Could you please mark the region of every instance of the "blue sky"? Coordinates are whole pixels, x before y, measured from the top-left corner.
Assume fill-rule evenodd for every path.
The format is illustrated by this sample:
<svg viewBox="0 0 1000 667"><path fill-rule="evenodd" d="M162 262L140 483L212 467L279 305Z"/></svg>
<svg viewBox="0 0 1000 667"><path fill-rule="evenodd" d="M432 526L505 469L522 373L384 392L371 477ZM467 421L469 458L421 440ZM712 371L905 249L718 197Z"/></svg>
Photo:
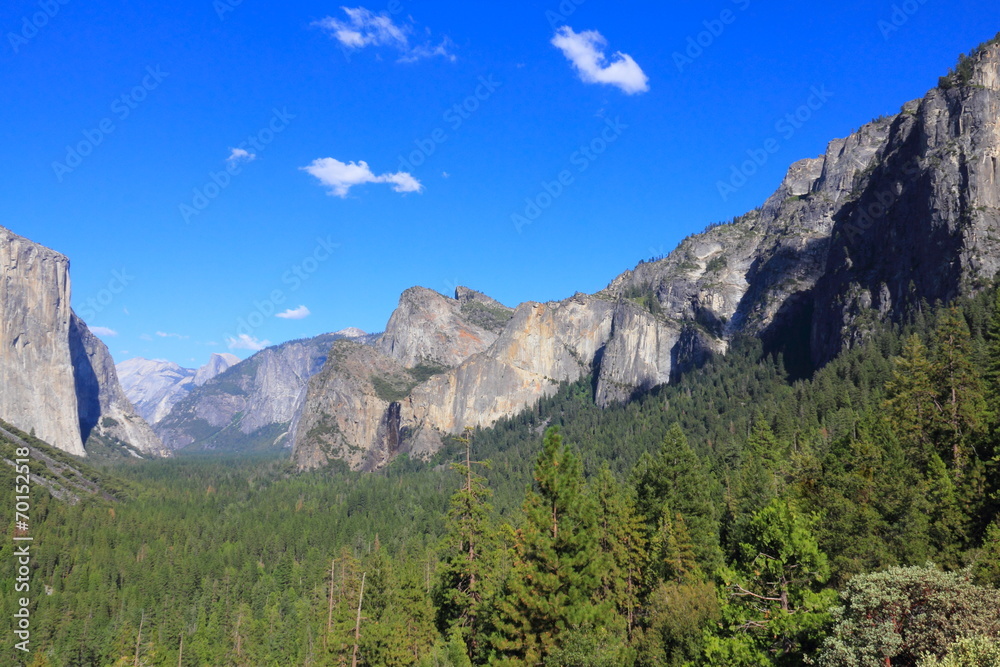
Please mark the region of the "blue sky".
<svg viewBox="0 0 1000 667"><path fill-rule="evenodd" d="M826 143L926 92L959 55L1000 31L995 2L880 1L807 4L734 0L693 3L574 1L484 3L379 1L356 4L222 0L143 1L9 0L0 9L0 152L0 224L71 257L74 307L104 338L118 361L138 355L200 366L213 351L250 355L253 347L349 327L380 331L404 289L419 284L447 294L461 283L512 305L596 291L643 258L668 252L685 236L757 206L776 188L790 162L822 153ZM720 195L719 182L764 145L777 146L746 183Z"/></svg>

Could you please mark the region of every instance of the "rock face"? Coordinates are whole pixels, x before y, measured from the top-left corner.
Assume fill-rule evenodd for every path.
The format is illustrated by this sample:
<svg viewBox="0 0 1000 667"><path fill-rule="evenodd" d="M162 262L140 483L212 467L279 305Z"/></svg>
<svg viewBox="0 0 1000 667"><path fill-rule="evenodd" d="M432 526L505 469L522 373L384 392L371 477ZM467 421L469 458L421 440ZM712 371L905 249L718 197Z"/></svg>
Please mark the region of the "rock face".
<svg viewBox="0 0 1000 667"><path fill-rule="evenodd" d="M683 336L682 327L645 311L632 302L578 294L562 302L522 304L514 311L477 292L459 287L453 300L427 290L407 290L384 335L372 349L336 344L322 372L312 379L303 408L293 427L294 457L300 468L318 467L336 459L346 461L353 469L378 469L400 452L426 458L440 448L443 435L460 433L467 426L488 426L501 417L512 415L556 391L560 382L574 381L596 371L601 404L629 398L635 391L668 381L677 364L676 348ZM418 344L433 352L433 360L451 362L451 368L427 368L427 355L400 354L398 359L388 353L414 349ZM448 329L437 337L427 332L432 322L446 322ZM475 327L479 343L472 346L464 334ZM482 345L491 328L500 332L488 336L492 344ZM470 324L474 316L481 325Z"/></svg>
<svg viewBox="0 0 1000 667"><path fill-rule="evenodd" d="M34 430L37 437L65 451L78 455L84 455L77 404L72 361L68 342L71 316L70 297L69 260L62 255L14 234L0 226L0 417L25 432Z"/></svg>
<svg viewBox="0 0 1000 667"><path fill-rule="evenodd" d="M123 445L134 455L170 456L170 454L145 420L138 414L120 386L113 359L104 343L91 333L82 321L74 313L71 317L69 343L75 371L75 381L81 430L84 443L93 437Z"/></svg>
<svg viewBox="0 0 1000 667"><path fill-rule="evenodd" d="M166 453L160 442L124 396L107 349L72 311L70 305L69 261L63 256L0 227L0 417L23 431L34 431L39 438L69 453L84 456L86 443L94 436L124 447L134 455L162 455Z"/></svg>
<svg viewBox="0 0 1000 667"><path fill-rule="evenodd" d="M625 401L726 350L734 335L759 336L770 350L782 352L791 372L809 372L865 337L871 318L898 320L919 300L948 299L986 283L1000 267L1000 43L985 44L941 87L904 106L899 115L874 121L845 139L832 140L823 156L794 163L779 188L758 210L684 240L670 256L628 270L595 296L580 295L553 304L524 303L513 312L472 289L459 288L453 300L419 287L407 291L373 351L343 345L311 383L293 434L294 458L301 468L317 467L337 458L356 468L375 469L403 451L424 458L440 448L443 436L510 416L556 390L558 383L594 374L599 405Z"/></svg>
<svg viewBox="0 0 1000 667"><path fill-rule="evenodd" d="M165 444L174 450L190 446L202 447L206 449L231 448L238 449L277 446L284 442L284 436L305 395L308 380L321 369L334 342L346 337L339 332L308 339L293 341L265 349L246 360L236 364L198 386L192 387L154 427ZM372 337L362 331L354 340L370 342Z"/></svg>
<svg viewBox="0 0 1000 667"><path fill-rule="evenodd" d="M469 356L484 350L497 339L496 333L486 329L473 322L463 307L467 304L481 304L484 311L489 307L481 301L471 298L464 302L446 297L426 288L414 287L404 292L382 335L376 344L377 349L407 367L422 365L450 367L456 365Z"/></svg>
<svg viewBox="0 0 1000 667"><path fill-rule="evenodd" d="M816 289L811 341L814 362L823 363L837 354L844 345L854 344L866 336L866 313L873 311L878 318L898 320L919 301L947 300L980 285L1000 270L1000 44L992 44L968 60L964 86L958 73L951 78L950 87L934 89L919 101L908 104L894 120L870 172L854 185L859 194L838 212L824 274Z"/></svg>
<svg viewBox="0 0 1000 667"><path fill-rule="evenodd" d="M202 385L241 360L237 357L229 353L217 354L212 355L208 363L196 370L184 368L172 362L139 358L132 359L119 363L116 368L122 388L141 416L150 424L154 426L169 414L174 405L178 402L194 388Z"/></svg>

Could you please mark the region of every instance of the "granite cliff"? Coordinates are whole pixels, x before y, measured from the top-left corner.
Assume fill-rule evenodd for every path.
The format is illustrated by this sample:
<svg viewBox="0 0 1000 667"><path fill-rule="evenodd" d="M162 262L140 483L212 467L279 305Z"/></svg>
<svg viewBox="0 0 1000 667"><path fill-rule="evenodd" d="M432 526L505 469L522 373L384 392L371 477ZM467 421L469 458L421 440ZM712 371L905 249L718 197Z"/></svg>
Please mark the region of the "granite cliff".
<svg viewBox="0 0 1000 667"><path fill-rule="evenodd" d="M37 437L69 453L84 456L90 438L99 438L106 444L123 447L134 456L159 456L167 453L147 423L137 414L120 387L112 359L106 347L73 312L70 306L69 260L62 255L0 227L0 418L26 432L33 431Z"/></svg>
<svg viewBox="0 0 1000 667"><path fill-rule="evenodd" d="M919 300L946 300L984 284L1000 267L1000 43L982 45L923 99L905 104L899 114L874 120L846 138L832 141L823 155L793 164L778 189L759 209L685 240L668 257L644 263L614 279L603 291L551 303L524 303L512 311L480 294L461 287L452 299L421 288L408 289L373 350L340 343L312 382L292 429L295 462L304 469L340 459L354 468L376 469L401 452L425 458L441 447L442 437L470 426L485 426L526 408L564 383L592 374L599 404L625 401L726 350L735 335L759 336L770 350L783 353L791 373L807 373L833 358L845 347L863 341L872 320L901 320ZM469 303L494 315L488 325L469 317Z"/></svg>

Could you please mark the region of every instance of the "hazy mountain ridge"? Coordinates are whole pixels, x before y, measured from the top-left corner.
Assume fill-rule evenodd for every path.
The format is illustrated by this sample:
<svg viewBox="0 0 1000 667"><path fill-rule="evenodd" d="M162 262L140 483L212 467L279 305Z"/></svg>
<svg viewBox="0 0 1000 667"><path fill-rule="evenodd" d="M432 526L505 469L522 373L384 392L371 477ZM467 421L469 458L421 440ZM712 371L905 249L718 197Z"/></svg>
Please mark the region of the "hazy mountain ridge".
<svg viewBox="0 0 1000 667"><path fill-rule="evenodd" d="M175 404L167 415L155 425L155 430L167 446L175 450L194 445L210 449L221 446L240 448L241 439L249 443L256 436L265 436L271 446L282 445L283 438L304 397L308 380L321 369L331 346L335 341L349 337L341 331L312 338L291 341L265 349L228 368L202 385L193 388ZM373 336L350 329L351 339L371 343Z"/></svg>
<svg viewBox="0 0 1000 667"><path fill-rule="evenodd" d="M115 365L123 389L142 417L153 426L168 415L174 405L195 387L200 386L240 361L235 355L224 353L213 353L208 363L197 369L184 368L175 363L164 360L150 360L142 358L130 359Z"/></svg>

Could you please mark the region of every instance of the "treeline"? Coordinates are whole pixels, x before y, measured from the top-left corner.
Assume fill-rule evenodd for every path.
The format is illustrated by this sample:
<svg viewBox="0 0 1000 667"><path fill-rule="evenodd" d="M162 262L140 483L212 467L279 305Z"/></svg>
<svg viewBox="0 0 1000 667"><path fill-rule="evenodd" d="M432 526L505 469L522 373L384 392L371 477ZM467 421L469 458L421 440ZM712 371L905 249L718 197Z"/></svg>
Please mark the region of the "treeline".
<svg viewBox="0 0 1000 667"><path fill-rule="evenodd" d="M336 470L300 475L280 460L232 461L185 459L114 467L136 492L124 503L90 497L71 507L36 489L32 656L10 654L10 665L352 665L462 665L481 664L622 665L989 665L1000 659L1000 310L994 290L946 306L925 306L903 327L874 327L871 339L803 381L789 383L782 358L765 355L755 340L735 341L728 355L628 405L599 410L589 381L563 387L557 395L491 429L469 432L427 464L402 458L381 474L362 475ZM14 596L4 596L0 612L9 627ZM10 563L11 540L0 542L0 562ZM0 572L4 590L12 590L13 568Z"/></svg>

